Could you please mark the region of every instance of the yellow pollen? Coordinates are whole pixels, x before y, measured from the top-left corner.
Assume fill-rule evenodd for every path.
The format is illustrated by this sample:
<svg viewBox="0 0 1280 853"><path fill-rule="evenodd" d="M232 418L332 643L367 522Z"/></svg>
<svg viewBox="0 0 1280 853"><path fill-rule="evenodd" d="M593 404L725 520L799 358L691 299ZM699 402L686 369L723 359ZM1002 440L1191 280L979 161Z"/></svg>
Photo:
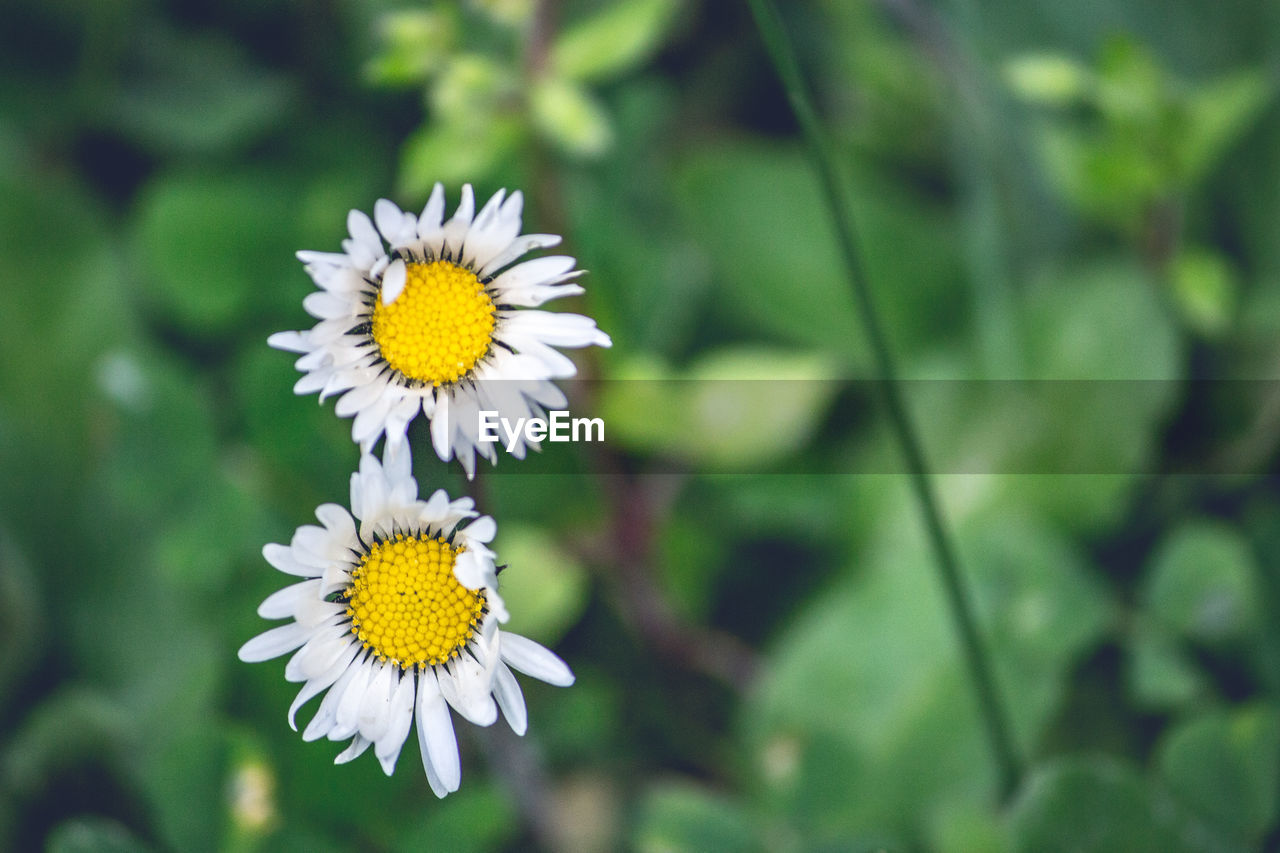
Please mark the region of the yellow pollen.
<svg viewBox="0 0 1280 853"><path fill-rule="evenodd" d="M391 660L402 668L441 664L456 655L476 632L486 603L483 591L467 590L454 576L454 561L463 548L452 548L443 538L411 537L399 534L374 546L352 573L352 582L342 595L348 602L347 614L351 617L351 632L382 660Z"/></svg>
<svg viewBox="0 0 1280 853"><path fill-rule="evenodd" d="M372 319L372 336L387 363L406 377L438 386L458 379L468 373L490 348L495 323L493 302L474 273L447 261L435 261L430 263L407 263L405 289L391 305L382 304L380 291L376 298Z"/></svg>

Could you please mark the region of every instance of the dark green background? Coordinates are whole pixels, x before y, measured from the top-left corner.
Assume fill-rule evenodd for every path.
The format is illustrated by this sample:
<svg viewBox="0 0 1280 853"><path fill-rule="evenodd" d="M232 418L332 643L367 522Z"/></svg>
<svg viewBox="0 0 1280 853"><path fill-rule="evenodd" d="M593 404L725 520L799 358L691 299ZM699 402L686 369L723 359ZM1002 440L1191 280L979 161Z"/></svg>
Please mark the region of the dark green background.
<svg viewBox="0 0 1280 853"><path fill-rule="evenodd" d="M869 276L905 375L914 379L1148 380L1117 410L1066 405L1042 418L991 403L976 380L913 406L933 464L938 483L1028 772L1004 803L908 483L899 475L749 473L761 470L897 470L897 448L867 394L822 382L763 397L757 383L688 385L688 398L646 399L653 386L622 378L874 378L817 184L744 5L728 2L476 3L393 8L371 2L13 1L0 28L0 849L21 850L641 849L646 850L1245 850L1276 846L1280 750L1280 480L1280 336L1280 15L1266 0L787 2L783 12L846 170ZM292 252L337 249L347 212L385 195L416 209L435 179L527 191L526 230L557 230L590 274L578 305L614 337L613 350L577 357L599 386L613 449L574 457L581 474L534 474L563 466L509 460L472 487L419 444L414 468L426 487L473 492L496 518L511 627L556 648L579 675L567 691L526 681L531 723L526 739L459 723L463 788L442 803L430 795L411 739L391 780L369 758L335 768L331 743L306 744L287 728L283 663L241 664L234 650L264 626L254 607L285 580L259 557L327 501L344 501L357 458L346 421L292 393L292 357L265 347L268 334L308 324L299 302L312 287ZM1071 469L1072 452L1090 459L1089 475L1035 474Z"/></svg>

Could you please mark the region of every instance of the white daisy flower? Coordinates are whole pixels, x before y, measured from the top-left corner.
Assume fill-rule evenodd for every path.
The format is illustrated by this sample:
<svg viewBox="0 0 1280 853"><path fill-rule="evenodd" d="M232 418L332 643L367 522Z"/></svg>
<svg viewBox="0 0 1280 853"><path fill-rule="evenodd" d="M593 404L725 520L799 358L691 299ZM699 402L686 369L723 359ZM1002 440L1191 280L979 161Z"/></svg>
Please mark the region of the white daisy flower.
<svg viewBox="0 0 1280 853"><path fill-rule="evenodd" d="M420 752L429 784L439 798L459 788L460 758L449 708L481 727L494 723L500 710L514 732L523 735L527 724L526 706L513 669L560 687L572 684L575 676L559 657L534 641L499 629L508 616L498 591L493 552L487 546L497 530L492 518L475 513L471 498L450 501L443 489L420 501L407 450L391 450L382 462L366 454L351 482L351 512L335 504L323 504L315 512L322 526L300 526L289 545L267 544L263 556L277 569L302 580L269 596L257 610L263 618L293 620L254 637L239 650L240 660L257 663L294 651L284 670L287 680L304 684L288 711L288 723L296 731L296 711L310 699L326 692L313 718L303 731L303 740L351 741L334 761L345 764L372 746L384 771L390 776L415 719Z"/></svg>
<svg viewBox="0 0 1280 853"><path fill-rule="evenodd" d="M309 330L271 335L269 345L303 355L295 364L305 375L294 385L296 394L319 392L321 400L338 393L337 415L354 418L351 435L366 453L384 433L389 445L403 441L409 423L421 410L431 422L432 446L444 462L456 454L470 478L474 473L476 451L496 464L497 442L478 442L480 410L494 411L511 422L565 407L565 396L550 380L575 376L575 365L555 347L611 346L611 340L588 316L533 310L553 299L582 293L574 257L555 255L514 263L529 251L558 245L558 235L520 234L523 194L498 191L477 214L472 187L463 186L460 206L446 222L444 188L438 183L420 217L403 211L385 198L376 202L373 222L361 211L350 211L342 253L301 252L297 254L320 290L304 298L304 309L320 322ZM519 438L511 450L520 459L535 444Z"/></svg>

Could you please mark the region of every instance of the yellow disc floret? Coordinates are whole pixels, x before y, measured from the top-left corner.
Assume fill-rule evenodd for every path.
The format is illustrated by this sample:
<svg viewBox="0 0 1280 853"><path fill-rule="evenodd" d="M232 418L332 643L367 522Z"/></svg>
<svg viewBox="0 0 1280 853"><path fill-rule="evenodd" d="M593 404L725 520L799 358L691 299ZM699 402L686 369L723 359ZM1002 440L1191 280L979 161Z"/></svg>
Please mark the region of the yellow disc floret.
<svg viewBox="0 0 1280 853"><path fill-rule="evenodd" d="M435 261L428 263L406 263L406 286L391 305L383 305L379 293L372 316L372 336L387 363L406 377L438 386L458 379L470 371L489 349L495 324L493 301L476 275L469 270L447 261Z"/></svg>
<svg viewBox="0 0 1280 853"><path fill-rule="evenodd" d="M352 583L341 596L347 600L352 633L382 660L391 660L403 668L441 664L457 654L474 634L483 614L485 599L483 590L468 590L454 576L454 562L462 548L453 548L443 538L398 535L375 545L352 573Z"/></svg>

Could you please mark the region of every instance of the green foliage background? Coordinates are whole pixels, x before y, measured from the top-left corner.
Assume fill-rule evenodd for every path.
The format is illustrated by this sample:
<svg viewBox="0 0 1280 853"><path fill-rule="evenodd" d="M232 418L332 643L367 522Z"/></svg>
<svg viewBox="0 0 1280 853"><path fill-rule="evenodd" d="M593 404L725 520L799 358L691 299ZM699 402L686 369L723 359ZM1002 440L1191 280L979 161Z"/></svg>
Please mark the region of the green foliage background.
<svg viewBox="0 0 1280 853"><path fill-rule="evenodd" d="M495 0L398 6L348 1L13 0L0 30L0 821L0 849L27 850L749 850L1250 850L1280 845L1280 491L1275 469L1280 431L1280 8L1266 0L803 1L783 10L842 158L870 278L906 376L914 380L1128 380L1122 406L1066 405L1035 417L983 381L929 384L913 403L1028 770L1005 803L912 498L902 475L749 471L899 471L895 445L865 394L824 380L874 378L811 165L743 4L688 0ZM343 500L356 457L346 422L292 394L292 358L265 347L269 333L306 325L300 302L311 286L292 252L337 249L347 211L386 195L414 209L437 180L527 191L526 230L559 231L590 274L581 304L615 339L612 351L577 356L596 379L788 379L788 392L760 400L758 384L685 385L684 398L625 381L601 383L611 467L585 457L574 476L536 460L482 478L482 508L496 516L512 627L558 649L579 675L569 691L528 684L528 737L462 725L463 789L442 802L431 796L410 745L391 780L369 759L336 769L329 746L303 743L283 719L293 692L277 664L241 665L234 650L263 627L253 608L281 582L259 556L328 501ZM422 445L414 463L424 487L470 488Z"/></svg>

